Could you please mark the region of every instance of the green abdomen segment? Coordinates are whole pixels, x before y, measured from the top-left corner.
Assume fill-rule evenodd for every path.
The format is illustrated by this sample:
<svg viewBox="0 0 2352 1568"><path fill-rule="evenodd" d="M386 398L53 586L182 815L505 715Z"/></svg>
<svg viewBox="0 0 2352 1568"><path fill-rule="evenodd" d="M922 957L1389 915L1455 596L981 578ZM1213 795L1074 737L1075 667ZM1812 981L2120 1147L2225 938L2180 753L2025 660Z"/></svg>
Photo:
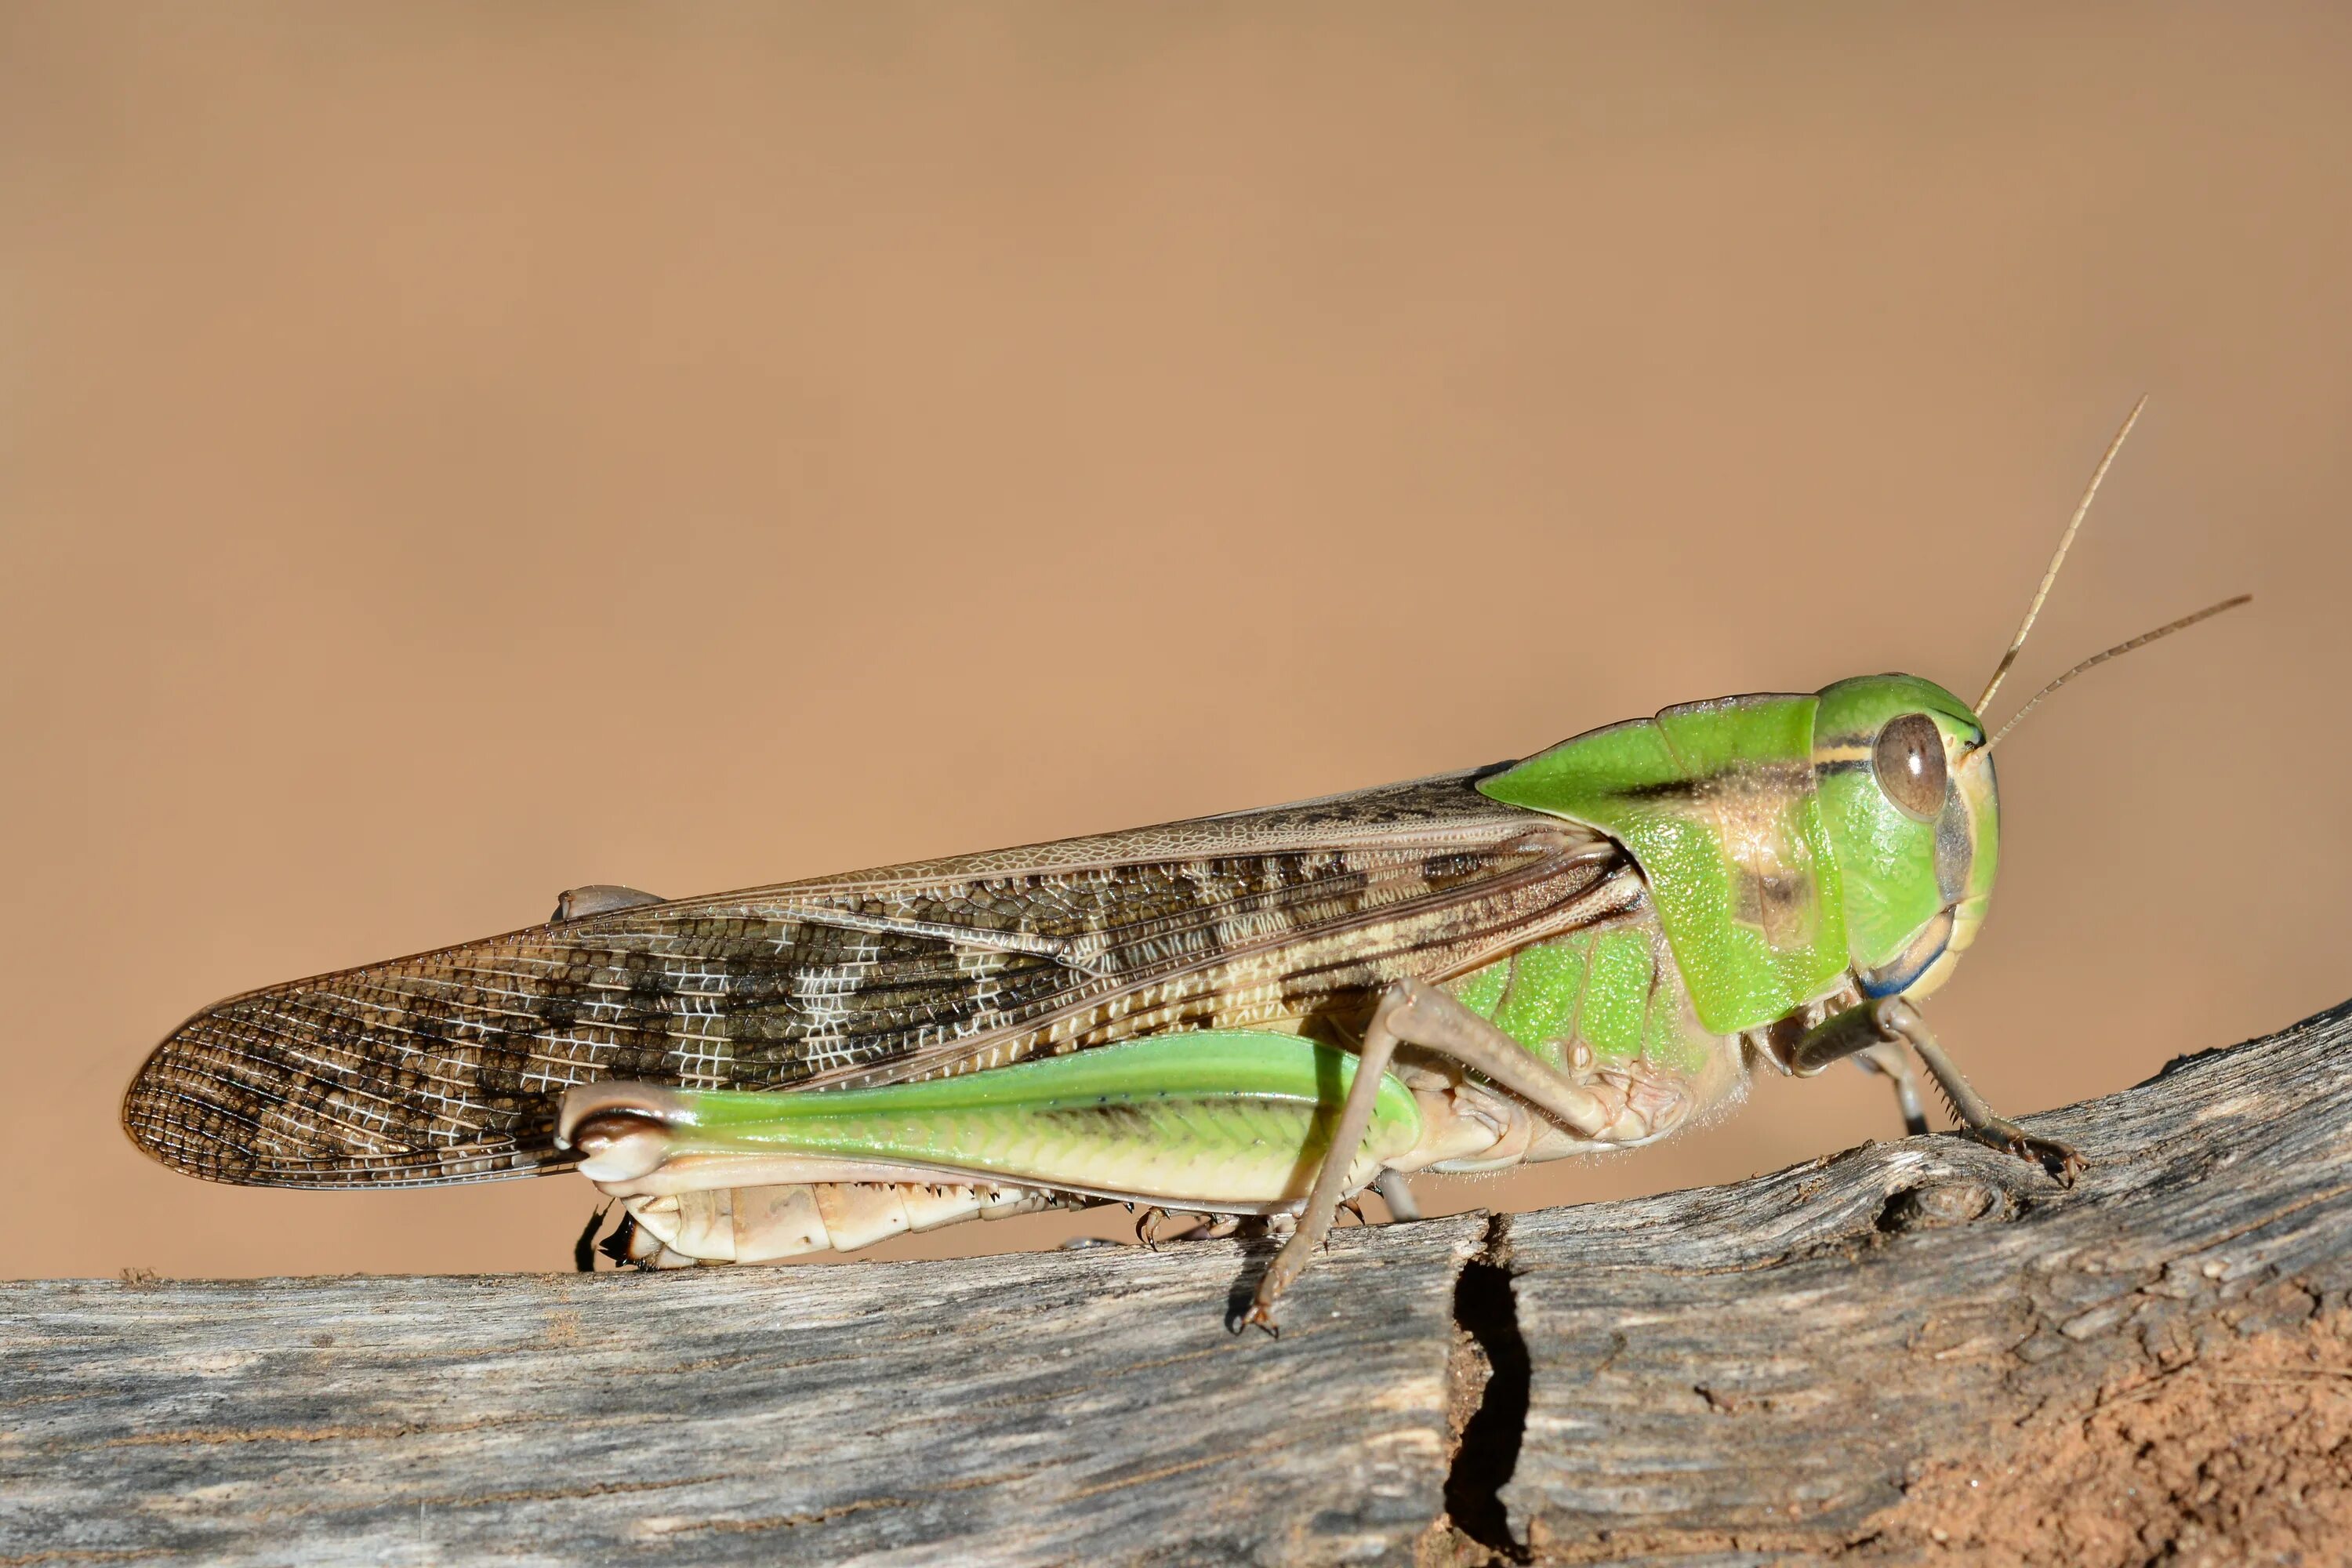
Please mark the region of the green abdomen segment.
<svg viewBox="0 0 2352 1568"><path fill-rule="evenodd" d="M1653 921L1643 921L1599 931L1580 931L1528 947L1453 982L1449 989L1473 1011L1489 1019L1528 1050L1559 1067L1573 1066L1580 1046L1599 1066L1626 1068L1639 1062L1667 1073L1696 1074L1706 1066L1717 1042L1696 1018L1668 944Z"/></svg>
<svg viewBox="0 0 2352 1568"><path fill-rule="evenodd" d="M1311 1184L1358 1063L1352 1055L1291 1036L1249 1031L1203 1031L1159 1037L952 1078L859 1089L785 1092L687 1091L667 1155L767 1154L882 1162L1106 1194L1216 1204L1278 1204L1303 1197ZM1412 1093L1386 1077L1349 1184L1360 1185L1416 1145L1423 1123Z"/></svg>

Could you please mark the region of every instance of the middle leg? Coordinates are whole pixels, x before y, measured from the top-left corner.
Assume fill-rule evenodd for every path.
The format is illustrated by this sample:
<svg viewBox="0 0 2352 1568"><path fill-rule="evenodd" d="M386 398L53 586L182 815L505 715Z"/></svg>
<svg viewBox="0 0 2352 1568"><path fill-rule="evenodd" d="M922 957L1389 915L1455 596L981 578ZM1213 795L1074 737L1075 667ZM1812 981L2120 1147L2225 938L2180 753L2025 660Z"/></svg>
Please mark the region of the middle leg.
<svg viewBox="0 0 2352 1568"><path fill-rule="evenodd" d="M1864 1047L1853 1058L1860 1068L1885 1077L1891 1081L1908 1135L1922 1135L1930 1131L1918 1088L1917 1078L1909 1060L1899 1047L1885 1041Z"/></svg>

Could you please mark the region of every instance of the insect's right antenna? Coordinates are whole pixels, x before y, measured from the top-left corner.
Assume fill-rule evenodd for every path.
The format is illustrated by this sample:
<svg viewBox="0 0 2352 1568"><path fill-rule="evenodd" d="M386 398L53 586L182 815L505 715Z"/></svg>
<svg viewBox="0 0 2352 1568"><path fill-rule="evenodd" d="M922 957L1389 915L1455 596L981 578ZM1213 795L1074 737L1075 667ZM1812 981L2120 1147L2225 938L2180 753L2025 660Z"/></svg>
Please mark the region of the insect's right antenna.
<svg viewBox="0 0 2352 1568"><path fill-rule="evenodd" d="M2251 602L2251 594L2240 594L2126 641L2083 660L2039 690L1985 742L1982 749L1988 752L2047 697L2087 670L2231 609Z"/></svg>
<svg viewBox="0 0 2352 1568"><path fill-rule="evenodd" d="M2074 540L2086 516L2102 480L2149 399L2144 394L2137 401L2102 457L2060 541L2014 637L1973 709L1981 715L2015 662L2060 570Z"/></svg>

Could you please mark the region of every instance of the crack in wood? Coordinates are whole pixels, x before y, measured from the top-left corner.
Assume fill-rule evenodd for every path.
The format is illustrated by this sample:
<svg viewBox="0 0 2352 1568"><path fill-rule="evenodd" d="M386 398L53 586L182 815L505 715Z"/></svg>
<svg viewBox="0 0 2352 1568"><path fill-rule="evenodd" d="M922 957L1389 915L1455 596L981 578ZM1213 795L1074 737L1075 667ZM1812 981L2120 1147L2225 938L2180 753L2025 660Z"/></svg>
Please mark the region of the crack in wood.
<svg viewBox="0 0 2352 1568"><path fill-rule="evenodd" d="M1526 1546L1514 1536L1501 1492L1515 1472L1525 1434L1531 1384L1529 1356L1520 1328L1511 1269L1510 1215L1489 1215L1475 1253L1459 1264L1452 1304L1457 1343L1449 1363L1449 1425L1452 1441L1444 1491L1444 1511L1433 1526L1433 1534L1451 1528L1496 1561L1525 1563Z"/></svg>

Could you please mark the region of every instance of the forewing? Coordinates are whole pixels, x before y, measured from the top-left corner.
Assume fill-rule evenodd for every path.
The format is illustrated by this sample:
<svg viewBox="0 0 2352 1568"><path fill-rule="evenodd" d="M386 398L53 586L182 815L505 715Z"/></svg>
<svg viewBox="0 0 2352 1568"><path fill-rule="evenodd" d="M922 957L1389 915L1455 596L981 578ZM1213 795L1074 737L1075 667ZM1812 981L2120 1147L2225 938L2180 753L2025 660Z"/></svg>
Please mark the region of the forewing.
<svg viewBox="0 0 2352 1568"><path fill-rule="evenodd" d="M208 1007L161 1045L129 1089L123 1117L132 1138L169 1165L212 1179L266 1185L413 1185L485 1179L569 1165L551 1139L557 1100L566 1088L610 1077L730 1089L818 1088L968 1070L1178 1026L1245 1027L1342 1007L1399 974L1447 975L1587 915L1585 906L1639 894L1629 863L1602 841L1478 795L1466 773L1282 808L614 911L253 992Z"/></svg>

